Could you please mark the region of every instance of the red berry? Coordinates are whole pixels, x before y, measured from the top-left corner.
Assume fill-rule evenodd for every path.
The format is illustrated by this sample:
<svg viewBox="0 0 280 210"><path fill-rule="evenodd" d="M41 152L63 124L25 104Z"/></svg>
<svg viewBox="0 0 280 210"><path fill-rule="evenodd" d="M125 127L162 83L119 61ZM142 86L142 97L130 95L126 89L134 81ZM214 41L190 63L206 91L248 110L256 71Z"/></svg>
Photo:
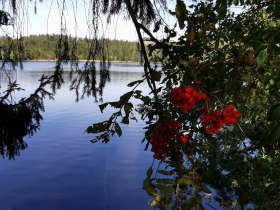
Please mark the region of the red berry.
<svg viewBox="0 0 280 210"><path fill-rule="evenodd" d="M185 89L186 92L189 93L193 93L191 92L195 89L191 86L187 86Z"/></svg>
<svg viewBox="0 0 280 210"><path fill-rule="evenodd" d="M184 144L188 142L188 137L189 139L188 135L185 135L181 137L181 140Z"/></svg>

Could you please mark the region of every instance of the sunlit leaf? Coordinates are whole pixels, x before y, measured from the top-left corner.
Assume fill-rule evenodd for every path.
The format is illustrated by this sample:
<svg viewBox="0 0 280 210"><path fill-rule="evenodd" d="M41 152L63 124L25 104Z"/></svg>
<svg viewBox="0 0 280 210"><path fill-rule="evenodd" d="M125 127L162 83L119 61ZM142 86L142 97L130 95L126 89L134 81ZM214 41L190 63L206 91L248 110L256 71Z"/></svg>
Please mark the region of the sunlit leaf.
<svg viewBox="0 0 280 210"><path fill-rule="evenodd" d="M256 62L258 67L263 67L263 66L265 63L268 57L268 55L267 48L259 52L258 56L256 58Z"/></svg>
<svg viewBox="0 0 280 210"><path fill-rule="evenodd" d="M150 201L150 205L153 207L158 207L156 206L160 203L161 199L161 196L157 194L155 196L154 194L154 199L153 199L151 203Z"/></svg>

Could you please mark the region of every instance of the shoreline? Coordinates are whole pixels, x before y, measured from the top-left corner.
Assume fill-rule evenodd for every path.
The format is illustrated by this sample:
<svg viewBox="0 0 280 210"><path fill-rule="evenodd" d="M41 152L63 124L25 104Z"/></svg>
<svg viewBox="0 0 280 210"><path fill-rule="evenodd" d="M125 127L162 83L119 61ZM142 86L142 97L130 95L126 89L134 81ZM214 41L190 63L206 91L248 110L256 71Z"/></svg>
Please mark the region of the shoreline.
<svg viewBox="0 0 280 210"><path fill-rule="evenodd" d="M55 62L58 60L46 59L39 59L35 60L25 60L22 62ZM115 60L117 61L108 61L114 63L120 62L127 63L136 63L139 61L121 61ZM85 62L88 60L84 59L80 59L82 60L78 60L78 62ZM102 60L95 60L95 62L99 62Z"/></svg>

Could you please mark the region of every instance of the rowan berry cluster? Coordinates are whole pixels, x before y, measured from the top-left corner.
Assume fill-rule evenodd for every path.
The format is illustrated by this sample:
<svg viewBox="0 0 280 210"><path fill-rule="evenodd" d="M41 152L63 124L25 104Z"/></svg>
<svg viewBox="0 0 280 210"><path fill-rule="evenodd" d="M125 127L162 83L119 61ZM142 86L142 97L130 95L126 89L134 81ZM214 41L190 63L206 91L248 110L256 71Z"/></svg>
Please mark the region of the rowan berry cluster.
<svg viewBox="0 0 280 210"><path fill-rule="evenodd" d="M151 151L154 152L154 158L161 160L165 160L166 157L170 157L171 154L171 150L169 141L174 140L174 142L178 135L179 137L179 131L182 127L182 124L172 119L173 120L163 122L158 124L152 132L151 135L151 142L152 146Z"/></svg>
<svg viewBox="0 0 280 210"><path fill-rule="evenodd" d="M192 86L188 86L184 89L183 89L180 87L173 88L170 93L169 99L172 104L179 107L183 112L184 113L185 113L193 109L195 105L203 99L206 99L207 97L208 96L204 93L200 93L197 89L197 88Z"/></svg>
<svg viewBox="0 0 280 210"><path fill-rule="evenodd" d="M178 153L179 144L178 143L179 139L185 145L188 141L190 136L180 134L180 131L182 131L182 123L177 122L173 119L159 123L158 123L156 127L152 130L150 142L152 146L151 151L154 152L154 158L160 160L164 160L168 157L172 158L176 154ZM200 108L200 114L201 126L205 127L205 132L208 134L217 134L221 130L224 125L229 126L233 125L240 116L240 113L236 111L234 105L228 105L224 110L218 109L214 111L206 107ZM188 86L185 88L178 87L172 89L170 93L169 100L171 104L176 106L181 109L183 113L185 113L191 110L202 100L208 99L208 96L204 93L199 92L196 87L192 86Z"/></svg>
<svg viewBox="0 0 280 210"><path fill-rule="evenodd" d="M240 113L236 111L234 105L229 105L223 110L219 110L212 111L206 107L204 107L199 111L201 112L200 119L202 120L201 125L202 126L206 128L206 133L209 134L216 134L220 131L223 126L224 125L228 126L232 126L240 116Z"/></svg>

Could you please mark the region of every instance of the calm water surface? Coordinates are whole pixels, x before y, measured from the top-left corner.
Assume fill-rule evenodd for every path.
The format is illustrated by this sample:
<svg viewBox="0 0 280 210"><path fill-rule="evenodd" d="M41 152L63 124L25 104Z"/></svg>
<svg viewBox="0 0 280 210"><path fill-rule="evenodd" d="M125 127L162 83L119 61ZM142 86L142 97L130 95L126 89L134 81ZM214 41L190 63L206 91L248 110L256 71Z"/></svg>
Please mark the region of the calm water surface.
<svg viewBox="0 0 280 210"><path fill-rule="evenodd" d="M84 133L85 129L93 123L106 119L110 111L104 111L108 114L101 114L97 105L92 98L87 98L77 103L75 101L75 93L69 91L69 87L66 83L57 93L54 100L45 100L45 110L43 114L44 119L38 132L30 138L24 138L29 147L13 160L6 158L0 158L0 210L62 210L119 209L151 209L148 204L150 198L143 189L143 180L152 161L152 153L144 150L144 145L140 143L144 135L143 122L132 123L128 126L123 126L123 134L121 138L115 137L107 144L98 143L92 144L89 140L94 137ZM107 84L104 94L104 101L110 101L117 100L122 93L129 90L126 85L131 81L141 79L143 69L136 64L112 63L111 82ZM15 96L18 100L22 96L27 96L35 89L42 74L50 74L54 65L53 62L28 62L24 64L25 70L17 72L14 76L25 92ZM145 87L142 87L145 92Z"/></svg>

